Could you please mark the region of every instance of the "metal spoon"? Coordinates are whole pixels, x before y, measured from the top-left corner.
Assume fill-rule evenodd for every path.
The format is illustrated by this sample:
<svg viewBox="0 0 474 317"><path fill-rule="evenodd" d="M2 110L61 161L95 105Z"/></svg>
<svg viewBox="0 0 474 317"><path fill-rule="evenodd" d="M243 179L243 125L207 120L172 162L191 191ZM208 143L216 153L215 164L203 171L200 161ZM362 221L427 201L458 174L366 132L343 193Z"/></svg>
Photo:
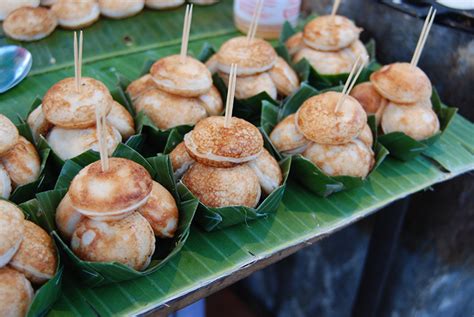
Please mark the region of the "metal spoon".
<svg viewBox="0 0 474 317"><path fill-rule="evenodd" d="M0 93L6 92L8 90L14 87L26 77L30 70L32 65L32 57L30 52L24 48L18 46L12 45L0 47Z"/></svg>

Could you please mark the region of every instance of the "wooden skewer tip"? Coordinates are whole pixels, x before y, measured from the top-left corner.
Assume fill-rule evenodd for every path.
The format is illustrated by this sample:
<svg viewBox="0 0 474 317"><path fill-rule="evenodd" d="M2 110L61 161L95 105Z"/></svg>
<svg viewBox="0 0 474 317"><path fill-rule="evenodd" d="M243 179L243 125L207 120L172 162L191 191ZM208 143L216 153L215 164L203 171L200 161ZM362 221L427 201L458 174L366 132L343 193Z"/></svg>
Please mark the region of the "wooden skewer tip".
<svg viewBox="0 0 474 317"><path fill-rule="evenodd" d="M344 102L346 97L350 92L357 81L358 78L364 67L364 60L361 55L359 55L354 63L354 64L344 86L342 93L334 109L334 113L338 112L340 107Z"/></svg>
<svg viewBox="0 0 474 317"><path fill-rule="evenodd" d="M78 48L77 33L78 32L74 31L73 39L74 59L74 71L76 90L79 90L78 75Z"/></svg>
<svg viewBox="0 0 474 317"><path fill-rule="evenodd" d="M183 59L187 56L189 37L191 26L193 8L193 4L189 4L186 6L185 17L184 16L183 30L182 37L181 50L180 54Z"/></svg>
<svg viewBox="0 0 474 317"><path fill-rule="evenodd" d="M78 60L78 89L80 90L81 85L82 81L82 65L83 47L83 32L81 29L79 37Z"/></svg>
<svg viewBox="0 0 474 317"><path fill-rule="evenodd" d="M337 12L341 2L341 0L335 0L333 6L331 13L331 16L335 16Z"/></svg>
<svg viewBox="0 0 474 317"><path fill-rule="evenodd" d="M415 50L410 64L415 67L417 64L425 43L430 29L433 22L436 14L436 10L432 7L431 7L425 19Z"/></svg>
<svg viewBox="0 0 474 317"><path fill-rule="evenodd" d="M253 14L252 19L247 35L247 40L249 44L255 37L258 27L258 25L261 13L263 8L263 4L264 0L258 0L255 7Z"/></svg>
<svg viewBox="0 0 474 317"><path fill-rule="evenodd" d="M236 85L236 81L237 65L232 63L229 77L228 92L226 101L225 120L224 125L227 129L229 127L232 116L235 93Z"/></svg>

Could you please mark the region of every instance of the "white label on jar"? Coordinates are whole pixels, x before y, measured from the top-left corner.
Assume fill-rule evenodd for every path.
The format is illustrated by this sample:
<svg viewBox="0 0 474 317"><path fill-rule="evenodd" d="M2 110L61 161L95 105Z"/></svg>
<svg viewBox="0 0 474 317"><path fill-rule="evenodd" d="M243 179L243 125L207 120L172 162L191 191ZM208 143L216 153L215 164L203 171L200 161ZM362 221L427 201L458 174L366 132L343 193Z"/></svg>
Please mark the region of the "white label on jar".
<svg viewBox="0 0 474 317"><path fill-rule="evenodd" d="M285 21L289 21L293 26L297 22L300 10L301 0L264 0L263 7L259 22L262 25L282 25ZM249 23L250 23L257 4L257 0L234 0L234 14L241 19Z"/></svg>

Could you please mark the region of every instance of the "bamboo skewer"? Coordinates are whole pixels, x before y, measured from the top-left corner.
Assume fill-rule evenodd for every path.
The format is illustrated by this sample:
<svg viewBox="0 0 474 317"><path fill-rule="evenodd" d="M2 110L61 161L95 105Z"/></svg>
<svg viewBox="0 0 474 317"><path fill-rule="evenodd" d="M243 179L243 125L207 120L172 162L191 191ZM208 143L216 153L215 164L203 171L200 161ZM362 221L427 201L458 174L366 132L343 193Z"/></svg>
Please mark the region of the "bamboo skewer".
<svg viewBox="0 0 474 317"><path fill-rule="evenodd" d="M335 16L340 5L341 1L342 0L335 0L333 6L331 13L331 16Z"/></svg>
<svg viewBox="0 0 474 317"><path fill-rule="evenodd" d="M361 63L353 80L346 92L346 95L350 94L350 93L355 85L361 73L364 68L364 62L365 58L361 58ZM360 59L360 56L359 57Z"/></svg>
<svg viewBox="0 0 474 317"><path fill-rule="evenodd" d="M73 41L74 49L74 63L75 79L76 91L79 91L78 72L78 45L77 36L77 32L74 32L74 43Z"/></svg>
<svg viewBox="0 0 474 317"><path fill-rule="evenodd" d="M258 0L255 8L250 26L247 35L247 40L249 44L254 38L255 38L258 27L258 25L261 14L263 8L263 4L264 0Z"/></svg>
<svg viewBox="0 0 474 317"><path fill-rule="evenodd" d="M426 17L418 40L417 43L415 50L412 57L411 64L413 65L416 55L419 50L419 48L423 39L423 35L429 22L429 19L432 13L433 7L430 7L428 14Z"/></svg>
<svg viewBox="0 0 474 317"><path fill-rule="evenodd" d="M97 105L95 109L96 115L96 135L98 140L99 146L99 151L102 171L105 172L109 169L109 163L107 147L106 142L106 118L103 107Z"/></svg>
<svg viewBox="0 0 474 317"><path fill-rule="evenodd" d="M425 20L417 45L410 64L413 66L417 65L419 60L425 44L436 14L436 10L431 7Z"/></svg>
<svg viewBox="0 0 474 317"><path fill-rule="evenodd" d="M192 18L193 6L192 4L186 6L186 10L185 15L183 27L182 38L181 48L180 55L183 60L184 60L187 55L189 38L191 24Z"/></svg>
<svg viewBox="0 0 474 317"><path fill-rule="evenodd" d="M229 76L229 80L227 96L226 102L225 115L225 120L224 127L227 128L229 127L232 116L234 101L236 85L236 80L237 66L236 64L232 64Z"/></svg>
<svg viewBox="0 0 474 317"><path fill-rule="evenodd" d="M81 29L79 37L79 42L78 61L78 78L79 90L81 89L82 77L82 64L83 46L83 32Z"/></svg>
<svg viewBox="0 0 474 317"><path fill-rule="evenodd" d="M361 55L359 55L355 62L353 66L346 82L343 89L342 94L338 101L334 110L334 113L338 113L340 106L344 103L345 99L350 92L354 86L364 67L364 62L365 58L364 57L363 59Z"/></svg>
<svg viewBox="0 0 474 317"><path fill-rule="evenodd" d="M82 73L82 61L83 39L83 33L84 32L80 31L79 42L78 44L77 32L74 32L74 57L75 79L76 89L79 93L80 89Z"/></svg>
<svg viewBox="0 0 474 317"><path fill-rule="evenodd" d="M100 105L96 105L95 109L96 119L96 136L98 140L99 146L99 151L102 170L104 172L108 171L109 165L108 154L106 142L106 116L104 112L104 108ZM83 32L80 30L79 41L78 43L77 32L74 32L74 55L75 75L75 79L76 89L79 93L82 79L82 68L83 36Z"/></svg>

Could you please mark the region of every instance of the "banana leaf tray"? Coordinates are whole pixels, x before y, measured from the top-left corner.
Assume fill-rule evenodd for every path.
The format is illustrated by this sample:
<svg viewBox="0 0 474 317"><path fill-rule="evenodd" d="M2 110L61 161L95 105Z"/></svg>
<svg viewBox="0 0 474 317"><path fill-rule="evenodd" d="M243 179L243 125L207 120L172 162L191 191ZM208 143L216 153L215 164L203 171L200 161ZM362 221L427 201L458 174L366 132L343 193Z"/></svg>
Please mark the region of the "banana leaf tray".
<svg viewBox="0 0 474 317"><path fill-rule="evenodd" d="M387 158L373 174L370 182L359 188L334 194L328 198L320 198L293 181L289 182L282 204L273 216L214 232L205 232L196 225L191 226L189 238L179 253L159 270L147 276L132 280L93 288L83 286L67 267L64 272L63 289L60 297L49 312L47 316L101 316L146 315L154 312L169 313L212 293L306 246L371 214L392 202L474 169L474 138L465 137L474 134L474 125L457 113L451 124L440 140L421 155L408 162ZM103 19L85 31L84 58L83 74L103 81L110 89L114 89L117 81L116 73L126 74L130 78L139 77L144 61L179 52L182 18L185 10L181 8L159 12L146 10L135 17L118 21ZM49 38L34 43L20 43L33 53L33 70L27 79L12 90L0 96L0 113L5 114L18 124L18 117L24 118L36 96L42 97L49 87L62 78L73 75L72 32L57 29ZM189 48L191 54L197 55L206 41L217 48L226 40L238 34L232 23L232 1L223 0L217 5L206 7L195 7ZM0 30L0 45L19 43L7 39Z"/></svg>

